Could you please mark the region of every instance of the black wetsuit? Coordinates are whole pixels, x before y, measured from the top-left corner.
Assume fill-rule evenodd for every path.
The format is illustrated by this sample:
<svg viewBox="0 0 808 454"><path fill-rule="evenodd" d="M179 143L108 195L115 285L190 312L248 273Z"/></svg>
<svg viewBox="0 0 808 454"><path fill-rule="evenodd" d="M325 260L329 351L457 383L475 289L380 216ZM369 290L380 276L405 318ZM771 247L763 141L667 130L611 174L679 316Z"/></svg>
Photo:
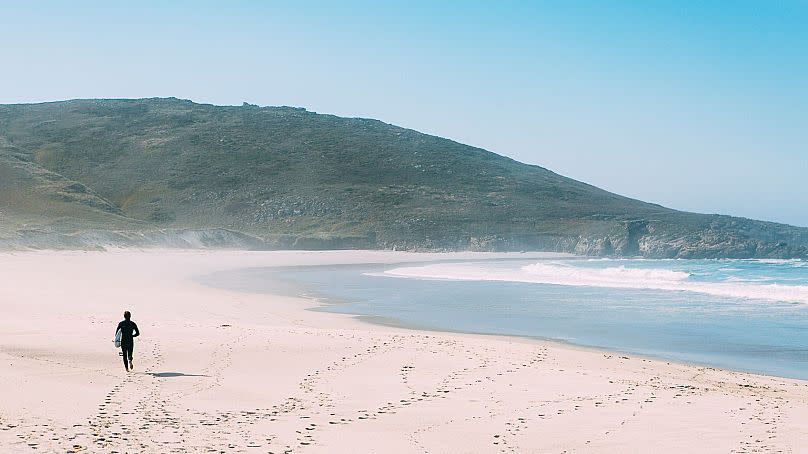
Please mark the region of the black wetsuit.
<svg viewBox="0 0 808 454"><path fill-rule="evenodd" d="M139 330L135 322L128 320L123 320L118 325L116 330L121 330L121 346L123 353L123 362L128 371L129 366L128 363L133 359L133 338L139 336Z"/></svg>

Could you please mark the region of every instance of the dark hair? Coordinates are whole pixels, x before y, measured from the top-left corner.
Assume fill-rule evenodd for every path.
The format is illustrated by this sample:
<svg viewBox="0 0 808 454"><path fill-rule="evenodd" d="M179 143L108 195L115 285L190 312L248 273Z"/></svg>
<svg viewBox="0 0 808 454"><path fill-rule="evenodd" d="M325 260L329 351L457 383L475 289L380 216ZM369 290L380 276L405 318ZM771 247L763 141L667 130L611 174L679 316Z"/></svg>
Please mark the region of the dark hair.
<svg viewBox="0 0 808 454"><path fill-rule="evenodd" d="M131 314L128 310L124 312L124 318L127 320L129 320L131 316Z"/></svg>

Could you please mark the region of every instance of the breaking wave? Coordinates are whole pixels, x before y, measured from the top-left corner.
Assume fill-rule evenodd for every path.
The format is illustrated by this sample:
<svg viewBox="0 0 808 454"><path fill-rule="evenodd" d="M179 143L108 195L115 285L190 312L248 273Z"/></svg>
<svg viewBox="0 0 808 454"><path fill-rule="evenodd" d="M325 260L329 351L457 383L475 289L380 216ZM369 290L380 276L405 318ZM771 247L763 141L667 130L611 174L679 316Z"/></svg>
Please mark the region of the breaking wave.
<svg viewBox="0 0 808 454"><path fill-rule="evenodd" d="M396 268L383 272L384 276L408 278L474 281L498 281L625 289L643 289L702 293L721 297L796 302L808 304L808 285L761 284L750 281L728 280L717 282L692 281L690 273L662 268L629 268L622 266L599 268L583 267L559 263L540 262L516 268L497 267L479 263L437 264Z"/></svg>

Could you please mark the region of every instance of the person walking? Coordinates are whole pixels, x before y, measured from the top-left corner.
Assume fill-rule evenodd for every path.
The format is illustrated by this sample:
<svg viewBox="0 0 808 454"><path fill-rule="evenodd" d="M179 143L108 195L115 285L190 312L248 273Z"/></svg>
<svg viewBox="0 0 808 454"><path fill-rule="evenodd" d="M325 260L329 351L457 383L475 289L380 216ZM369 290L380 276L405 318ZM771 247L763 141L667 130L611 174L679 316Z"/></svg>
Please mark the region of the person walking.
<svg viewBox="0 0 808 454"><path fill-rule="evenodd" d="M139 330L135 322L131 321L131 313L128 311L124 311L124 320L119 323L116 330L116 337L117 335L117 331L121 331L120 344L123 355L123 361L127 372L133 369L133 354L134 338L140 335Z"/></svg>

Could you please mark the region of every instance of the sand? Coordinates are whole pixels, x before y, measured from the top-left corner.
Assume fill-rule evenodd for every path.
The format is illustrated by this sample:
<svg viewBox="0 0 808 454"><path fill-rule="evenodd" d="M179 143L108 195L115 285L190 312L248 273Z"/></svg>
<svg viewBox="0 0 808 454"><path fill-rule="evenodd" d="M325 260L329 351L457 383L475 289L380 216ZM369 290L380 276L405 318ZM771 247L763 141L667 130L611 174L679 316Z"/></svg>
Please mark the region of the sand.
<svg viewBox="0 0 808 454"><path fill-rule="evenodd" d="M440 259L446 256L385 252L213 252L117 251L0 254L0 452L256 452L386 453L675 452L808 452L808 382L673 363L528 339L421 331L369 324L344 315L307 311L315 303L300 298L242 293L205 287L194 278L218 271L248 267L333 263L391 262ZM143 334L135 343L135 371L127 374L111 340L123 310L130 309Z"/></svg>

